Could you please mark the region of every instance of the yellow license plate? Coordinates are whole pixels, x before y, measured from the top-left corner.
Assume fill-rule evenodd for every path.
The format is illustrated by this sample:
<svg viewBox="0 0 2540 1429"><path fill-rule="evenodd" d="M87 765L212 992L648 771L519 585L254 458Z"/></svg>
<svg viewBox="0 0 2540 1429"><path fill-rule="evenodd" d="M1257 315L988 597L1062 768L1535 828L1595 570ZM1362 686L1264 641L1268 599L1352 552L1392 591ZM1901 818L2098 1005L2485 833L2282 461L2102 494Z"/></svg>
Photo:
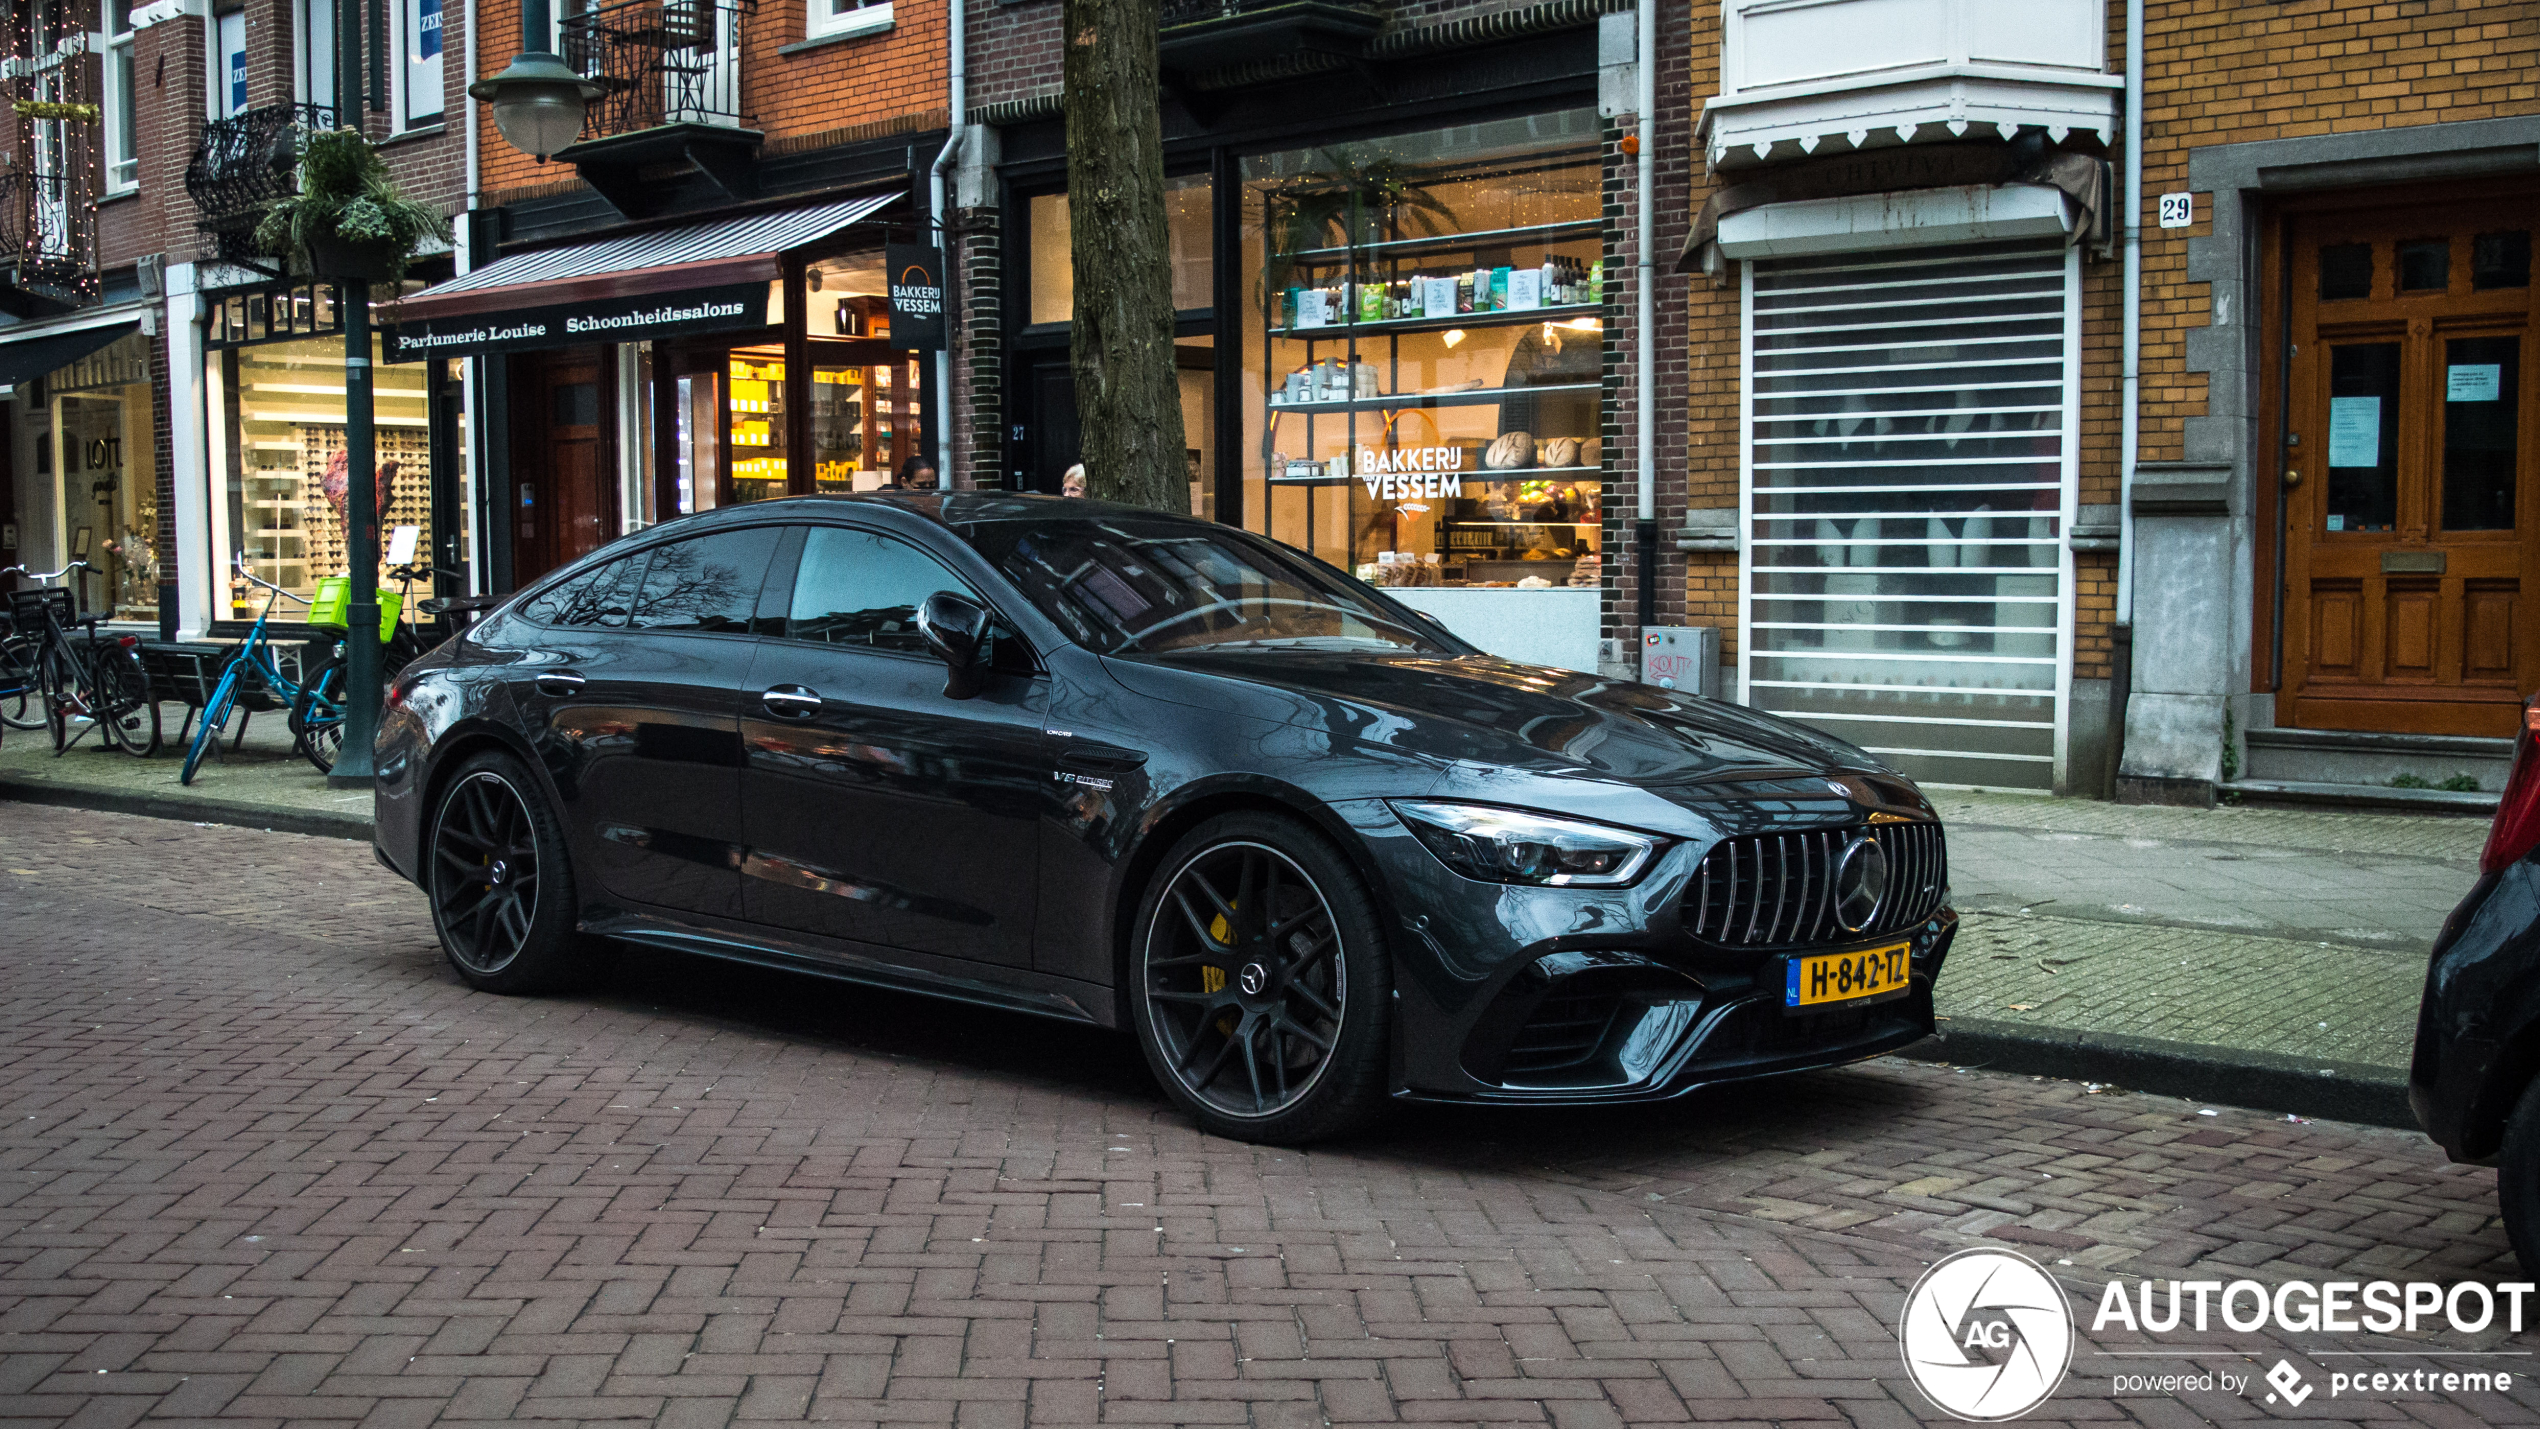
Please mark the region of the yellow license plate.
<svg viewBox="0 0 2540 1429"><path fill-rule="evenodd" d="M1909 988L1910 943L1900 943L1866 950L1791 958L1788 962L1784 1005L1791 1010L1854 1006L1903 996Z"/></svg>

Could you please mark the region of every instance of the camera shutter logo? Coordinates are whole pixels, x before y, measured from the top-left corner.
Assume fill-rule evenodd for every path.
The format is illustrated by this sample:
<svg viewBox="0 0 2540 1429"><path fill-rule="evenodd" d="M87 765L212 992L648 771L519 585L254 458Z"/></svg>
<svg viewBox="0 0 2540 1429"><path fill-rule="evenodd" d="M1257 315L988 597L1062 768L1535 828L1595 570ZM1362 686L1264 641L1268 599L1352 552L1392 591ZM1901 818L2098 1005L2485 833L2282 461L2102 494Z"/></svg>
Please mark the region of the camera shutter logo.
<svg viewBox="0 0 2540 1429"><path fill-rule="evenodd" d="M1908 1297L1899 1333L1904 1361L1914 1384L1941 1410L1973 1422L2017 1419L2045 1401L2062 1382L2072 1359L2072 1317L2063 1289L2036 1263L2014 1252L1979 1248L1961 1251L1934 1264L1915 1284Z"/></svg>
<svg viewBox="0 0 2540 1429"><path fill-rule="evenodd" d="M1870 927L1885 896L1890 875L1888 857L1883 847L1868 832L1857 835L1838 856L1834 882L1837 918L1845 930L1858 933Z"/></svg>

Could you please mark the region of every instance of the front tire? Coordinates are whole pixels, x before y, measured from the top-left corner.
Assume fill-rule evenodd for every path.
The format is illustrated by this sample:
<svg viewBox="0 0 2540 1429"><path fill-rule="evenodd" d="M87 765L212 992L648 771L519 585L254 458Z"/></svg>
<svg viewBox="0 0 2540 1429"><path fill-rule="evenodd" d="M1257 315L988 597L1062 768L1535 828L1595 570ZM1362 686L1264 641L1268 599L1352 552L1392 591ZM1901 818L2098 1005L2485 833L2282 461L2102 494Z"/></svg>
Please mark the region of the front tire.
<svg viewBox="0 0 2540 1429"><path fill-rule="evenodd" d="M100 723L112 737L111 742L128 754L142 758L154 757L162 748L163 738L159 707L146 670L137 652L127 648L105 652L99 659Z"/></svg>
<svg viewBox="0 0 2540 1429"><path fill-rule="evenodd" d="M1293 819L1248 812L1214 818L1176 842L1147 888L1133 929L1125 996L1149 1067L1169 1096L1207 1130L1236 1140L1294 1145L1339 1135L1369 1123L1385 1104L1391 987L1389 963L1374 903L1353 867L1324 839Z"/></svg>
<svg viewBox="0 0 2540 1429"><path fill-rule="evenodd" d="M508 754L490 750L467 759L441 790L425 840L423 881L430 900L436 933L455 972L477 990L509 994L561 991L582 981L589 971L585 941L576 930L574 878L562 829L528 770Z"/></svg>

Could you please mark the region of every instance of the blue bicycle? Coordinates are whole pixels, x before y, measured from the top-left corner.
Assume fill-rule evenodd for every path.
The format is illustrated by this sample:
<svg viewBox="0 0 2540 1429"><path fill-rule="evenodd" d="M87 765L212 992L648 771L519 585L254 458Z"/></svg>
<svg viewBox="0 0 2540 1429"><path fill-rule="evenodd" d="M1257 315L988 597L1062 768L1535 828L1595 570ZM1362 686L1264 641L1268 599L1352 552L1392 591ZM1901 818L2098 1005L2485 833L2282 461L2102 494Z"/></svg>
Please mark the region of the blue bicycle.
<svg viewBox="0 0 2540 1429"><path fill-rule="evenodd" d="M304 687L286 674L265 629L280 598L306 604L310 602L250 573L241 559L235 571L243 579L270 592L262 612L235 656L231 659L203 711L200 724L189 747L180 774L180 784L190 784L206 754L216 749L230 714L238 703L242 680L259 679L280 705L288 710L303 704ZM316 717L340 720L341 714L323 694L316 694L310 708Z"/></svg>

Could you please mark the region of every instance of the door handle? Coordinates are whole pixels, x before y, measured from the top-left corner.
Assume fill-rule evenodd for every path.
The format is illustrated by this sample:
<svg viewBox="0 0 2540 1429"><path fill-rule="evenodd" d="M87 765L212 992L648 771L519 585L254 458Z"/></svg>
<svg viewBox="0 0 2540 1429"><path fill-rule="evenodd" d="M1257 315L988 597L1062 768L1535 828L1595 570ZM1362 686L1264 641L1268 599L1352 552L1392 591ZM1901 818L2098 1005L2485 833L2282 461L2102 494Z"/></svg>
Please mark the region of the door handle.
<svg viewBox="0 0 2540 1429"><path fill-rule="evenodd" d="M564 698L579 693L585 684L584 678L577 674L561 672L543 673L536 677L536 687L541 694L555 698Z"/></svg>
<svg viewBox="0 0 2540 1429"><path fill-rule="evenodd" d="M821 710L824 702L817 692L801 685L779 685L768 690L760 696L761 704L772 714L782 718L798 720L811 718Z"/></svg>

